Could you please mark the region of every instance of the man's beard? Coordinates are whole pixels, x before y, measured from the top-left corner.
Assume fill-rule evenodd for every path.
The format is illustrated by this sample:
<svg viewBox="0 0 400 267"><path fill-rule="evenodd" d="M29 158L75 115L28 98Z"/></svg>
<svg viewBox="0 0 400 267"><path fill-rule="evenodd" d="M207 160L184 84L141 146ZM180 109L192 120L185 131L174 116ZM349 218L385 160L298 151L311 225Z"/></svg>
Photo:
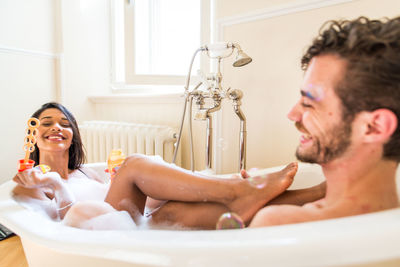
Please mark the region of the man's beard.
<svg viewBox="0 0 400 267"><path fill-rule="evenodd" d="M303 162L323 164L335 159L342 155L346 151L349 146L351 142L351 122L343 121L338 125L334 127L325 134L324 140L328 140L327 144L322 144L320 140L313 137L312 141L313 145L306 150L301 152L301 147L299 146L296 151L296 155L297 159Z"/></svg>

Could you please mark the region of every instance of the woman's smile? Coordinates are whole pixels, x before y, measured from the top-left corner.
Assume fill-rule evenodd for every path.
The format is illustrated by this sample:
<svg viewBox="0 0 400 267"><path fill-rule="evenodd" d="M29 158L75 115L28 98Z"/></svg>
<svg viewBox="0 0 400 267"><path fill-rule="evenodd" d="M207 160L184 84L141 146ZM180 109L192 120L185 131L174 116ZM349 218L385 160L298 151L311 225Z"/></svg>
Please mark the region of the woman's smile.
<svg viewBox="0 0 400 267"><path fill-rule="evenodd" d="M52 134L46 137L45 138L50 141L53 142L57 142L62 141L67 139L60 134Z"/></svg>

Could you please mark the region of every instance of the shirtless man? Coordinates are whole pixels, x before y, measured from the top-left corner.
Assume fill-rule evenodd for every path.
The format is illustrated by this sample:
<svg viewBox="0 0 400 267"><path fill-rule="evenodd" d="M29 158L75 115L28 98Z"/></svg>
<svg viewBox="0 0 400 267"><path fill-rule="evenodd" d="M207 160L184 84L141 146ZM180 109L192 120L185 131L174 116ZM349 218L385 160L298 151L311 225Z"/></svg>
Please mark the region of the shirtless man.
<svg viewBox="0 0 400 267"><path fill-rule="evenodd" d="M333 22L316 38L302 59L302 65L306 71L300 91L300 98L288 115L289 119L295 122L297 128L302 134L296 153L297 158L302 161L321 164L326 180L326 196L319 200L302 206L284 205L266 207L257 212L249 227L255 227L313 221L361 214L399 207L399 200L396 192L395 175L400 157L399 137L400 131L399 123L400 107L400 17L391 20L373 21L363 17L353 21Z"/></svg>

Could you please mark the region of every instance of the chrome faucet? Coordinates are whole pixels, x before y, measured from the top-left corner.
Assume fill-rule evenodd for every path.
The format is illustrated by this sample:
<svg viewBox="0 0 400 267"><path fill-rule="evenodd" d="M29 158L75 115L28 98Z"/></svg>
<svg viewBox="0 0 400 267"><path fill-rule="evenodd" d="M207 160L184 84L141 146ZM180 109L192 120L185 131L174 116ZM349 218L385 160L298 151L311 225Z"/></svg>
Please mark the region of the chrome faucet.
<svg viewBox="0 0 400 267"><path fill-rule="evenodd" d="M237 89L231 90L230 88L225 91L222 87L222 74L220 70L222 59L226 58L232 55L235 49L237 50L236 58L233 64L234 67L241 67L253 61L247 54L246 55L237 43L223 43L221 44L213 44L200 47L194 54L190 66L185 88L185 101L180 130L175 147L173 162L175 162L177 153L179 146L186 110L186 106L189 106L189 128L191 155L191 170L194 171L194 164L193 141L191 121L192 104L194 99L197 109L193 119L198 120L207 120L206 145L206 169L212 169L212 148L213 142L212 137L213 133L212 122L212 113L221 109L221 104L223 97L232 100L234 111L240 119L239 152L239 171L246 168L246 143L247 139L246 124L246 118L240 107L243 95L242 91ZM189 89L191 70L196 55L199 51L206 52L209 58L217 60L217 72L206 77L200 73L201 80L191 91ZM201 85L207 89L199 89Z"/></svg>

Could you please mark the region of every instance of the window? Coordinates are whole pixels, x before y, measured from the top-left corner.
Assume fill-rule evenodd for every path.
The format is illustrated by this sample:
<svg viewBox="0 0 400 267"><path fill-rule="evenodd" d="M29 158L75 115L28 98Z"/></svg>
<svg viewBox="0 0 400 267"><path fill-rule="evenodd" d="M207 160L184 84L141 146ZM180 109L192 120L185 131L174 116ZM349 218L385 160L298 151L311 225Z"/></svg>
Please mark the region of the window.
<svg viewBox="0 0 400 267"><path fill-rule="evenodd" d="M178 85L183 89L190 61L196 49L209 40L210 31L209 14L210 7L209 0L118 0L114 0L112 8L112 18L113 23L112 34L113 83L116 89L127 88L148 88L157 85ZM203 64L202 59L198 55L193 67L194 72Z"/></svg>

